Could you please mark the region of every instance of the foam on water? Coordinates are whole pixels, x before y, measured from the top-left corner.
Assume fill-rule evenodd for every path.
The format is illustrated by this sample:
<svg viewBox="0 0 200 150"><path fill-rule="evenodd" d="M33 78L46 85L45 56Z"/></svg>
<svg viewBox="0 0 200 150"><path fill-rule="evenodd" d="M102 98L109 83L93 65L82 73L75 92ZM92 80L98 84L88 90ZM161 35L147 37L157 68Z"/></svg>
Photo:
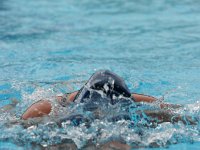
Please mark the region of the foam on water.
<svg viewBox="0 0 200 150"><path fill-rule="evenodd" d="M131 91L154 96L160 98L165 97L164 101L171 103L184 105L184 108L172 110L177 113L190 115L194 117L199 117L200 82L199 78L200 74L200 41L200 30L199 26L200 22L200 2L196 0L111 0L61 0L57 1L41 0L0 0L0 107L10 104L16 99L20 101L15 108L8 113L4 112L0 112L0 117L1 123L19 118L26 108L41 98L50 98L53 102L55 94L70 92L80 89L85 82L96 70L103 69L108 69L118 74L124 79ZM125 126L120 125L120 121L112 123L105 119L100 121L93 119L88 129L83 126L72 127L74 134L76 129L80 137L94 138L99 144L104 141L103 137L114 138L118 138L117 132L124 131L122 140L137 146L136 142L149 147L155 141L161 145L165 146L171 143L183 142L183 144L172 145L168 149L199 149L199 123L196 127L189 126L185 126L180 123L176 126L169 123L163 123L154 128L141 127L141 130L135 127L128 121L124 121ZM46 131L43 138L42 132L46 129L32 128L38 136L32 136L27 129L24 129L19 126L7 127L1 125L1 139L0 148L9 147L6 149L23 149L23 147L14 146L8 142L2 141L5 139L14 139L16 141L23 137L18 143L29 142L34 140L41 144L57 143L62 136L66 138L65 134L59 134L58 138L53 139L55 132L50 135L50 131ZM79 147L83 146L87 140L72 136L74 135L68 131L71 138L76 142ZM117 108L109 110L103 110L107 113L114 114L119 111ZM102 138L96 131L97 127L102 127ZM74 112L76 107L71 107L67 112ZM10 105L4 109L10 109L14 105ZM159 104L153 104L152 108L155 108ZM56 128L56 133L62 129ZM142 105L141 108L147 108L147 106ZM144 131L143 136L140 131ZM194 142L193 145L187 143ZM104 112L100 115L105 116ZM112 137L111 133L116 136ZM61 110L61 114L65 110ZM64 112L68 115L72 114ZM133 115L133 119L137 117Z"/></svg>
<svg viewBox="0 0 200 150"><path fill-rule="evenodd" d="M73 104L69 107L60 109L58 118L69 117L75 114L81 115L89 120L89 122L82 122L77 124L71 120L64 120L59 127L51 118L38 125L33 125L27 128L24 128L20 125L13 125L6 127L4 123L18 118L12 113L1 114L1 129L2 133L0 137L1 142L8 139L12 142L16 143L20 146L32 143L46 147L50 145L59 144L66 139L69 143L74 142L78 148L82 148L90 142L96 145L101 145L111 141L119 141L124 142L133 147L166 147L170 144L174 144L178 143L187 142L191 143L200 141L199 124L194 126L189 125L185 125L181 122L174 124L167 122L159 124L153 127L145 126L149 123L146 122L145 115L141 117L135 117L136 112L139 110L153 110L160 109L155 105L148 105L142 104L138 107L134 103L127 105L122 104L99 106L98 110L90 111L85 110L84 104ZM15 109L18 113L19 117L28 106L39 99L48 98L53 102L56 99L52 98L56 93L53 89L37 88L30 94L23 92L22 97L22 101L17 105ZM189 104L180 109L174 110L173 111L180 114L185 114L196 117L199 116L200 110L199 103L198 101L194 104ZM130 120L119 119L117 120L110 120L110 118L117 116L115 115L123 114L127 108L131 109L128 114L133 118ZM3 118L9 115L10 117Z"/></svg>

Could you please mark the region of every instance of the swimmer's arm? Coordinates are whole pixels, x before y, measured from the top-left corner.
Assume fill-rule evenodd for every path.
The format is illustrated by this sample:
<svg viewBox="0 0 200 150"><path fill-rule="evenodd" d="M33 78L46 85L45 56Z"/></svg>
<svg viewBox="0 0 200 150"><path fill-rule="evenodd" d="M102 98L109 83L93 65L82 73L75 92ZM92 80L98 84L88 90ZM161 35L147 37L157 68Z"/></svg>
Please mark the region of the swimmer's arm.
<svg viewBox="0 0 200 150"><path fill-rule="evenodd" d="M154 97L146 95L134 93L133 92L132 97L135 102L144 102L151 103L156 101L157 99Z"/></svg>
<svg viewBox="0 0 200 150"><path fill-rule="evenodd" d="M157 118L160 124L161 123L166 122L170 122L175 123L180 121L187 125L196 125L198 122L197 118L194 118L190 116L177 114L169 112L170 111L161 110L163 111L149 110L144 110L144 112L148 117Z"/></svg>
<svg viewBox="0 0 200 150"><path fill-rule="evenodd" d="M33 104L26 110L22 116L22 119L26 120L30 118L41 117L45 115L48 115L51 111L52 107L50 101L46 100L41 100Z"/></svg>
<svg viewBox="0 0 200 150"><path fill-rule="evenodd" d="M145 95L141 94L134 93L133 92L132 97L135 102L141 102L152 103L158 101L158 99L152 96ZM176 104L175 104L161 103L160 106L160 108L178 108L183 106Z"/></svg>
<svg viewBox="0 0 200 150"><path fill-rule="evenodd" d="M41 100L33 104L26 110L22 116L22 120L23 119L25 120L30 118L41 117L47 115L51 112L52 106L51 107L51 102L47 100ZM64 106L67 106L71 101L72 103L75 97L78 92L79 91L75 91L75 92L69 94L69 96L67 98L63 96L57 96L56 98L58 102Z"/></svg>

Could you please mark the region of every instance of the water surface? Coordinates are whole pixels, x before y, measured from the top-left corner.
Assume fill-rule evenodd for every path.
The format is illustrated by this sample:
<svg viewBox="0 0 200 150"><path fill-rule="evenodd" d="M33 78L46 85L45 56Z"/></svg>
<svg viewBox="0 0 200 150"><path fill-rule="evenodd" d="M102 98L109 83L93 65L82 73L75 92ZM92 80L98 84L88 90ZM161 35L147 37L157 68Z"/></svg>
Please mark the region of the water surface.
<svg viewBox="0 0 200 150"><path fill-rule="evenodd" d="M199 115L200 83L199 77L200 59L200 27L199 29L200 21L200 2L197 0L184 0L180 1L176 0L143 0L139 1L133 0L98 0L94 1L86 0L81 1L75 0L61 0L57 1L39 0L22 0L18 1L12 0L0 0L0 107L11 103L12 99L17 99L21 101L16 107L11 114L2 113L0 116L1 120L10 119L15 118L13 114L18 118L29 105L41 98L48 97L60 93L71 92L80 88L91 75L95 71L101 69L108 69L113 71L123 77L131 90L131 91L160 97L164 96L166 102L178 104L184 104L186 108L180 112L198 116ZM160 128L147 130L148 138L142 140L148 143L155 134L161 142L161 146L166 146L168 142L174 140L177 145L170 145L169 149L198 149L200 140L199 133L199 126L195 127L174 126L170 124L162 124ZM0 136L1 143L0 145L2 149L24 149L24 147L18 147L8 142L4 142L5 139L10 139L16 132L16 139L23 135L22 141L33 141L31 135L25 130L14 128L8 130L3 127L0 129L5 131ZM109 136L118 135L118 130L125 131L120 134L126 137L131 137L129 142L133 142L137 135L134 131L130 131L126 126L121 128L120 124L105 124L105 134ZM76 135L79 134L88 138L95 137L95 132L82 132L83 128L78 128ZM81 147L85 139L75 139L71 137ZM45 135L50 135L47 142L51 143L51 136L48 131ZM100 126L99 122L94 122L94 128ZM38 135L38 142L43 143L42 138ZM106 134L113 128L113 135ZM73 131L64 134L73 135Z"/></svg>

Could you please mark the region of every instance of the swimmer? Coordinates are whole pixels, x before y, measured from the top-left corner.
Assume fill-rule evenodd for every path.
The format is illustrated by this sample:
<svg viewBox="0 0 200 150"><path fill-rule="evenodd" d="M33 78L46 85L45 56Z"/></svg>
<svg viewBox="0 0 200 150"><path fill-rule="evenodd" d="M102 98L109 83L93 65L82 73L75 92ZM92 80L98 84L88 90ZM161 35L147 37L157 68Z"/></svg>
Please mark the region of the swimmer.
<svg viewBox="0 0 200 150"><path fill-rule="evenodd" d="M56 99L60 106L65 107L69 105L71 103L85 103L93 105L92 101L98 101L98 96L102 97L101 96L98 91L101 91L107 99L111 105L114 105L124 98L127 98L132 100L133 102L138 103L155 103L159 101L157 98L151 96L135 93L131 93L124 81L123 79L116 74L108 70L100 70L93 74L84 86L78 91L73 92L71 93L65 94L62 96L57 96ZM181 121L186 124L187 121L191 124L195 124L195 123L190 117L186 117L185 121L185 116L183 117L179 115L174 116L174 114L164 110L167 108L177 108L181 107L181 105L162 103L160 103L159 106L164 111L152 111L148 110L143 112L147 115L147 116L159 119L161 124L161 122L164 122L176 122ZM54 109L52 103L48 100L41 100L31 105L24 113L21 118L25 120L32 118L47 116L54 111ZM117 99L115 98L118 97Z"/></svg>

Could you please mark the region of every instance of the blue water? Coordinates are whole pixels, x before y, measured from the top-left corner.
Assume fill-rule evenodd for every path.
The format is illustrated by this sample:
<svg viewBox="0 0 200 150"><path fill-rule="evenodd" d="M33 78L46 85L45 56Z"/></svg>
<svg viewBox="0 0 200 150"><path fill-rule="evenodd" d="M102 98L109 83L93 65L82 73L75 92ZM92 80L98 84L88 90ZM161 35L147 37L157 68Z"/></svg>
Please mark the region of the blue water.
<svg viewBox="0 0 200 150"><path fill-rule="evenodd" d="M0 0L0 105L1 107L11 103L13 98L21 101L11 113L2 113L0 116L1 121L18 118L26 109L31 104L39 99L62 93L78 90L95 71L101 69L108 69L113 71L123 77L131 91L152 95L159 98L164 96L166 102L185 105L185 109L179 112L198 116L200 112L200 82L199 78L200 74L200 8L200 1L196 0L139 0L98 0L94 1L90 0L61 0L57 1L39 0ZM150 139L160 140L161 146L166 147L168 141L172 142L174 139L176 144L168 145L170 149L198 149L200 140L199 125L195 127L174 126L170 124L162 124L160 128L147 130L147 138L143 140L148 144ZM10 139L16 132L16 141L21 135L25 135L22 141L29 141L34 140L26 130L20 131L19 127L13 128L9 130L4 127L0 128L5 131L0 134L0 149L24 149L24 146L20 147L4 139ZM129 129L120 125L109 125L105 123L105 134L112 137L108 134L111 129L109 126L114 126L112 134L117 136L119 130L124 131L123 135L124 139L133 142L136 135L128 135ZM93 133L83 132L81 128L77 128L81 137L91 138ZM80 148L86 140L75 139ZM99 126L98 122L94 122L94 128ZM38 136L40 143L44 142ZM71 134L77 133L72 130Z"/></svg>

